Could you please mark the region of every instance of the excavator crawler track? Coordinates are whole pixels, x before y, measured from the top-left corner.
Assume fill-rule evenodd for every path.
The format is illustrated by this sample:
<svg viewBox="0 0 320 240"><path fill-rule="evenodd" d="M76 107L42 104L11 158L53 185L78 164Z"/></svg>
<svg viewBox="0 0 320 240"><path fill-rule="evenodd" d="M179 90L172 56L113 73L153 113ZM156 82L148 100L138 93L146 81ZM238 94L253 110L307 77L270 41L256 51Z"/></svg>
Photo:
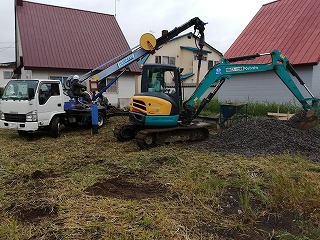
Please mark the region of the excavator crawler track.
<svg viewBox="0 0 320 240"><path fill-rule="evenodd" d="M132 140L130 139L134 139L138 131L142 130L144 128L141 126L136 125L132 125L128 124L130 125L124 125L117 127L116 126L113 130L114 135L118 140L122 142Z"/></svg>
<svg viewBox="0 0 320 240"><path fill-rule="evenodd" d="M142 149L146 149L158 146L159 145L167 144L175 142L196 141L201 141L206 139L209 135L209 131L206 127L192 126L180 126L182 127L169 128L149 129L145 129L138 132L135 137L138 146Z"/></svg>

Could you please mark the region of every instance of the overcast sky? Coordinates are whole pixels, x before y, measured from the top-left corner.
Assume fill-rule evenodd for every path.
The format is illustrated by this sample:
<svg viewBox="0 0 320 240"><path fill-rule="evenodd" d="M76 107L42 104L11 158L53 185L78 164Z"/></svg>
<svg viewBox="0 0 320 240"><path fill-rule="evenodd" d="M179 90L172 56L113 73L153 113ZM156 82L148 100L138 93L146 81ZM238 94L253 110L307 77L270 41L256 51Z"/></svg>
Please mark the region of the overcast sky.
<svg viewBox="0 0 320 240"><path fill-rule="evenodd" d="M118 22L130 46L135 47L139 42L140 36L147 32L154 34L157 39L160 36L163 29L171 30L175 27L180 26L194 17L198 17L205 22L208 22L205 32L206 42L224 54L245 27L264 4L274 0L225 0L221 1L215 0L149 0L145 1L137 0L136 1L130 0L28 0L34 2L79 9L115 15ZM14 50L14 0L0 0L0 63L6 62L15 61ZM194 30L190 28L186 32Z"/></svg>

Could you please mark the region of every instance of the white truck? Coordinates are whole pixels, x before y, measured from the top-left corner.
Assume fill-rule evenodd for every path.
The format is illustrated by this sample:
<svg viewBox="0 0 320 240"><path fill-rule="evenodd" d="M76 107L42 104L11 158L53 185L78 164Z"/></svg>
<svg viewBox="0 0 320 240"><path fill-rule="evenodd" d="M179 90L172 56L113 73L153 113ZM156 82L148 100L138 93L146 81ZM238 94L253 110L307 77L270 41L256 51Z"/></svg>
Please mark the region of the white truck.
<svg viewBox="0 0 320 240"><path fill-rule="evenodd" d="M66 126L72 124L86 124L91 125L91 112L90 105L78 104L75 99L72 99L64 93L62 83L58 80L39 79L29 80L23 80L22 79L9 81L4 89L0 104L0 128L12 129L16 129L19 134L27 134L25 133L41 130L48 130L51 137L58 137L60 134L61 124ZM107 115L107 106L98 105L98 126L101 127L105 122Z"/></svg>

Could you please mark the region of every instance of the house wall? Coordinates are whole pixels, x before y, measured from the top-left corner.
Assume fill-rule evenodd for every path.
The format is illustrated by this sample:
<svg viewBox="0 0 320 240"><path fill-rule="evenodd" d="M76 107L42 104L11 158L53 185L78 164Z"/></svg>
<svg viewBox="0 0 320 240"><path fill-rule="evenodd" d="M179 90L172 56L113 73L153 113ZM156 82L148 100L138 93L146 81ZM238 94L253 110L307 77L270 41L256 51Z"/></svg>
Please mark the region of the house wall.
<svg viewBox="0 0 320 240"><path fill-rule="evenodd" d="M217 95L219 100L224 101L256 102L265 102L288 103L288 102L299 105L300 104L298 101L281 80L272 70L271 72L257 73L253 73L241 75L234 76L230 79L226 81L219 91ZM312 86L312 66L306 66L302 67L296 67L295 69L303 80L308 88L312 91L312 87L315 88L319 88L319 86ZM300 90L304 97L310 97L309 93L300 84L295 77L292 77L298 88Z"/></svg>
<svg viewBox="0 0 320 240"><path fill-rule="evenodd" d="M182 93L183 93L182 101L183 100L188 100L192 95L196 89L197 88L193 87L187 86L189 87L183 87ZM214 87L210 87L200 98L200 100L201 100L209 95L209 93L213 91L214 89Z"/></svg>
<svg viewBox="0 0 320 240"><path fill-rule="evenodd" d="M189 83L196 83L197 79L198 67L198 60L194 60L194 57L198 54L196 53L185 49L181 49L180 46L194 47L195 48L197 47L195 43L195 39L193 37L190 39L186 36L178 39L174 41L172 41L172 47L174 47L178 49L180 54L178 58L178 62L177 66L184 68L183 74L186 74L193 73L195 74L184 82ZM204 45L203 50L212 52L210 53L205 53L204 55L207 59L201 61L201 65L199 79L199 83L203 79L205 75L208 71L209 70L208 65L208 61L210 60L214 62L216 61L220 61L221 57L218 52L217 52L212 48L208 47L208 45Z"/></svg>
<svg viewBox="0 0 320 240"><path fill-rule="evenodd" d="M49 71L43 70L26 70L23 68L21 73L21 78L30 79L48 79L51 77L67 77L70 75L74 75L76 74L81 75L85 73L86 72L77 72L77 73L69 71L61 71L47 70Z"/></svg>
<svg viewBox="0 0 320 240"><path fill-rule="evenodd" d="M7 72L13 72L14 68L2 67L0 67L0 88L4 88L7 83L9 79L5 79L4 76L5 78L4 73Z"/></svg>
<svg viewBox="0 0 320 240"><path fill-rule="evenodd" d="M21 66L20 57L23 56L21 43L21 39L19 27L19 25L18 23L17 25L18 21L16 16L15 23L15 29L16 27L15 34L16 39L15 50L16 62L17 66Z"/></svg>
<svg viewBox="0 0 320 240"><path fill-rule="evenodd" d="M187 38L191 35L186 35L168 42L162 45L162 47L154 55L150 55L145 64L151 63L155 63L156 56L164 56L175 57L176 59L175 65L180 68L184 68L183 75L193 73L195 75L185 80L186 83L196 83L197 74L198 70L198 60L193 60L196 53L185 49L181 49L180 46L196 48L195 41L195 37ZM218 52L217 52L211 47L205 45L203 49L204 50L212 52L204 55L208 58L206 61L203 60L201 65L199 81L203 79L208 70L208 60L219 61L221 57Z"/></svg>
<svg viewBox="0 0 320 240"><path fill-rule="evenodd" d="M312 87L312 91L317 98L320 98L320 64L318 64L312 67L313 68L312 75L312 83L313 83Z"/></svg>
<svg viewBox="0 0 320 240"><path fill-rule="evenodd" d="M117 106L121 108L128 108L130 104L130 100L132 96L136 93L136 80L139 76L127 75L123 75L118 81L118 93L104 93L104 96L106 96L111 104L115 106Z"/></svg>

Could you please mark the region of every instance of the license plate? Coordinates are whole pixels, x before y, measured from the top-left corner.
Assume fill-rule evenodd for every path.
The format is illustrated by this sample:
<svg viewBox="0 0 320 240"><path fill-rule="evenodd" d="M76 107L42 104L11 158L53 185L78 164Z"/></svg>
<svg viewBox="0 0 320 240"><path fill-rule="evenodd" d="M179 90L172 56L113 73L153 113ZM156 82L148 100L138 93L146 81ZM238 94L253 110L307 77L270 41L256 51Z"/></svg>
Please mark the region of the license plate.
<svg viewBox="0 0 320 240"><path fill-rule="evenodd" d="M18 128L18 124L16 123L9 123L9 128L17 129Z"/></svg>

